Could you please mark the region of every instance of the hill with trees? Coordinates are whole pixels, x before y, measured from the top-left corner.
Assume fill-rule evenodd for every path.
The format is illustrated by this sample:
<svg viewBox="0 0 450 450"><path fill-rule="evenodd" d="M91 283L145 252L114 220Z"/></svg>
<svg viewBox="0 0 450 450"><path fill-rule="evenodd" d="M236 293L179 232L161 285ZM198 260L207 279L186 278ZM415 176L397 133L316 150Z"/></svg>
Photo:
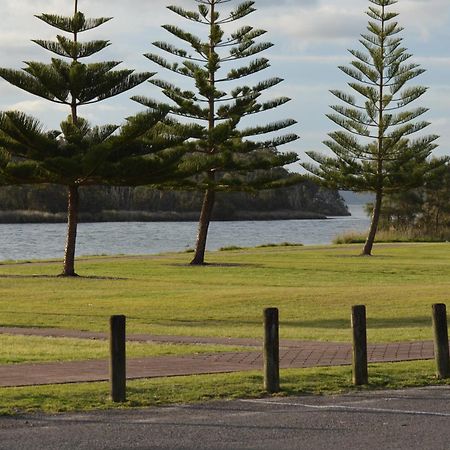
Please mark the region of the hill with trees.
<svg viewBox="0 0 450 450"><path fill-rule="evenodd" d="M147 186L135 187L87 186L80 189L80 220L85 222L96 221L194 221L198 220L203 194L197 191L187 191L157 190ZM309 180L305 181L297 185L283 188L250 192L221 192L217 194L217 201L213 214L213 220L264 220L287 219L323 219L327 216L341 216L349 214L345 203L337 191L326 189ZM34 222L62 222L66 220L67 201L64 191L57 185L26 185L22 186L0 186L0 222L7 223ZM291 175L284 169L278 169L286 178Z"/></svg>

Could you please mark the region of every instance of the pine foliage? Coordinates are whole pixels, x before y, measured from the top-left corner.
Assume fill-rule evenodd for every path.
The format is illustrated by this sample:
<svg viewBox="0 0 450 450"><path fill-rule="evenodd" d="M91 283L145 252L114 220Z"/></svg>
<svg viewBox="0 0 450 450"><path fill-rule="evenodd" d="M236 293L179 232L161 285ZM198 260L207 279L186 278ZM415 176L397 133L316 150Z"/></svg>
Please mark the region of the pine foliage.
<svg viewBox="0 0 450 450"><path fill-rule="evenodd" d="M283 79L277 78L262 81L253 86L236 86L225 91L233 80L239 80L270 67L267 58L257 58L241 66L236 66L235 62L255 55L273 46L269 43L258 43L254 40L266 33L249 26L243 27L226 37L221 25L243 18L254 11L254 1L243 2L222 16L219 7L228 2L220 0L201 0L197 2L197 11L186 10L177 6L169 6L168 9L185 19L205 26L209 33L206 41L174 25L166 25L162 27L183 43L181 47L159 41L152 43L155 47L176 57L174 63L155 53L149 53L145 55L149 60L174 73L191 79L194 86L194 90L184 90L165 80L152 78L149 82L160 88L170 102L166 103L143 97L134 97L133 99L150 108L168 108L173 115L204 123L202 135L197 140L196 152L209 161L209 169L201 176L197 177L197 184L200 189L215 185L210 175L224 171L256 170L262 165L280 166L298 160L295 153L282 154L277 152L266 152L266 148L274 148L299 138L294 133L262 140L253 137L278 131L295 124L295 120L286 120L255 127L239 127L244 117L275 108L290 100L284 97L271 100L261 100L262 92L280 83ZM220 189L226 189L226 185L221 182ZM231 67L225 71L224 67L227 63ZM233 188L231 178L229 187Z"/></svg>
<svg viewBox="0 0 450 450"><path fill-rule="evenodd" d="M149 78L153 74L147 73L136 73L132 70L114 70L121 62L113 61L97 63L84 63L79 61L97 53L111 44L107 40L98 40L79 43L78 34L93 29L110 20L110 18L102 18L88 19L82 12L76 11L72 17L65 17L47 14L35 16L55 28L72 36L57 35L55 41L33 40L37 44L55 55L50 63L26 62L23 70L0 68L0 76L12 84L26 91L56 103L64 104L74 107L96 102L109 98L131 89ZM68 62L57 57L68 58Z"/></svg>
<svg viewBox="0 0 450 450"><path fill-rule="evenodd" d="M410 62L411 55L403 45L403 39L399 35L402 29L396 20L398 14L389 11L389 7L395 4L396 0L370 0L368 11L369 20L366 33L361 35L362 50L349 50L354 58L348 66L339 66L340 70L350 78L349 84L352 94L337 90L330 91L341 103L331 106L332 112L326 115L340 130L332 132L324 143L334 156L330 156L314 152L307 152L316 164L301 163L303 167L325 181L330 187L359 192L375 192L380 208L383 195L420 185L426 172L433 166L425 163L435 147L436 135L427 135L413 138L412 135L426 128L430 123L419 118L428 110L423 107L410 108L410 104L419 99L428 89L421 86L410 86L409 83L425 71L418 64ZM373 220L370 232L374 235L377 225ZM375 207L374 218L379 211Z"/></svg>
<svg viewBox="0 0 450 450"><path fill-rule="evenodd" d="M416 176L411 177L411 172L405 172L405 165L424 162L436 145L437 136L431 135L413 139L409 136L428 126L430 122L415 120L428 111L424 106L405 111L405 107L423 95L427 89L420 86L407 87L406 84L425 71L417 64L408 62L411 56L402 45L402 38L397 36L403 29L395 22L390 23L398 14L385 11L386 7L397 2L390 0L373 0L372 4L377 5L382 9L370 6L367 13L371 19L368 26L368 34L363 34L360 41L366 51L349 50L355 58L349 66L338 67L354 80L349 85L361 100L354 96L338 90L331 90L332 94L341 101L341 104L331 106L332 112L326 116L342 129L331 133L324 143L336 156L332 158L313 152L308 153L320 166L305 164L302 165L337 188L359 191L374 191L380 187L384 193L411 186L421 182L421 171L418 166Z"/></svg>
<svg viewBox="0 0 450 450"><path fill-rule="evenodd" d="M128 119L124 126L108 125L93 127L78 114L79 107L108 99L131 89L151 77L151 73L139 73L126 69L117 69L119 61L89 62L83 61L109 46L110 42L106 40L80 41L80 34L98 27L109 21L110 17L88 18L78 10L78 1L76 0L74 14L70 17L48 14L43 14L36 17L60 31L55 40L33 40L39 46L53 54L50 63L27 61L23 70L0 68L0 77L21 89L55 103L67 105L70 109L70 115L61 124L61 130L46 132L39 121L23 113L11 111L0 114L0 145L10 157L1 163L2 175L0 183L55 183L68 187L68 230L63 275L73 276L78 207L78 190L80 186L98 184L137 184L165 180L172 175L184 152L179 148L168 149L180 144L191 136L194 127L182 126L166 119L168 108L154 108Z"/></svg>
<svg viewBox="0 0 450 450"><path fill-rule="evenodd" d="M199 235L203 235L203 248L206 240L207 229L214 204L213 193L217 191L269 188L283 184L275 175L272 179L255 177L244 184L242 174L278 167L297 161L297 153L281 153L276 150L278 146L295 141L299 137L294 133L288 133L277 137L275 133L295 124L294 120L281 120L251 127L245 125L244 118L274 109L290 100L285 97L270 99L264 98L265 91L279 84L283 79L275 78L260 81L252 85L239 85L242 79L257 74L270 66L268 59L258 55L271 47L272 43L256 41L266 32L249 26L243 26L226 35L224 26L243 18L255 11L254 1L245 1L234 6L231 0L195 0L197 10L188 10L178 6L169 6L168 10L206 31L203 38L174 25L162 26L179 44L157 41L153 43L159 52L144 55L151 61L173 75L164 79L152 78L149 82L161 90L168 102L144 97L133 97L136 101L150 108L167 108L173 116L200 125L201 129L189 158L190 164L196 164L202 168L197 175L188 182L199 190L205 190L205 197ZM184 89L167 80L175 79L178 75L183 85L190 84L192 89ZM171 59L167 59L160 53L169 54ZM299 182L295 177L288 182ZM265 140L260 137L270 134ZM203 264L203 255L198 260Z"/></svg>

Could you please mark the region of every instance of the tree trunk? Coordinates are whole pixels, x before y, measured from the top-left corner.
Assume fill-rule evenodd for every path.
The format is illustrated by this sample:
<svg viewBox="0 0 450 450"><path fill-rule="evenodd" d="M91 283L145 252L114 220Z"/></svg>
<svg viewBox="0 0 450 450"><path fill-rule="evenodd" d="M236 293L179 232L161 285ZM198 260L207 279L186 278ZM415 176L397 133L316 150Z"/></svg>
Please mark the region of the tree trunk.
<svg viewBox="0 0 450 450"><path fill-rule="evenodd" d="M381 66L377 69L379 73L379 85L378 108L378 120L377 124L378 128L378 132L377 145L378 149L377 156L377 173L376 196L369 233L361 254L363 256L370 256L371 254L378 226L380 216L383 192L383 165L385 152L384 151L385 118L383 114L385 109L384 102L385 74L384 76L386 59L385 52L385 41L386 37L385 32L385 6L383 2L382 7L381 40L380 51L382 61L381 62Z"/></svg>
<svg viewBox="0 0 450 450"><path fill-rule="evenodd" d="M213 155L216 151L214 138L212 138L215 125L216 116L215 114L216 102L215 77L218 66L215 68L219 57L216 52L216 44L215 40L216 30L216 23L218 16L215 11L216 0L209 2L210 9L209 12L210 28L209 43L208 68L210 92L208 95L208 129L209 133L208 142L208 154ZM190 264L193 265L204 265L207 236L215 201L215 191L209 187L205 192L201 213L200 214L195 254ZM216 177L215 170L210 170L207 175L210 182L214 183Z"/></svg>
<svg viewBox="0 0 450 450"><path fill-rule="evenodd" d="M207 189L204 198L201 212L199 222L198 232L195 253L194 257L190 264L193 265L201 265L205 264L204 260L208 230L211 219L212 213L214 207L215 199L215 191L211 189Z"/></svg>
<svg viewBox="0 0 450 450"><path fill-rule="evenodd" d="M382 192L377 190L376 197L372 217L369 233L367 238L361 255L366 256L370 256L371 254L378 226L380 216L382 200Z"/></svg>
<svg viewBox="0 0 450 450"><path fill-rule="evenodd" d="M67 233L67 238L66 242L63 269L61 276L77 276L74 266L75 262L75 252L79 205L79 185L69 185L68 200L68 210Z"/></svg>

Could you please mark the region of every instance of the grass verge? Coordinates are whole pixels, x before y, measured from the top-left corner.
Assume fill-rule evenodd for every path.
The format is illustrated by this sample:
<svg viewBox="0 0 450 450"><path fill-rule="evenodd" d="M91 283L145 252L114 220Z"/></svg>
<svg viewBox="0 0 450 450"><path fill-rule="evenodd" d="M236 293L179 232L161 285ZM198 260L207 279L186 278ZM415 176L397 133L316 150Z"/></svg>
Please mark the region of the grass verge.
<svg viewBox="0 0 450 450"><path fill-rule="evenodd" d="M248 398L257 398L266 396L262 388L263 379L261 372L241 372L242 373L164 378L129 381L127 385L127 402L123 404L115 404L109 401L108 383L89 383L39 386L16 388L0 388L1 399L0 414L7 415L36 412L55 413L73 411L84 411L104 409L155 406L225 399ZM434 375L434 363L430 361L415 361L411 362L374 364L369 365L369 386L355 388L351 383L351 368L347 366L343 367L329 367L281 370L281 379L282 391L276 396L302 395L327 395L371 389L394 389L443 384L450 384L450 380L437 380Z"/></svg>
<svg viewBox="0 0 450 450"><path fill-rule="evenodd" d="M72 361L96 359L105 359L109 357L109 342L105 340L42 337L0 334L0 364L30 363L37 362L64 361ZM138 357L187 355L217 352L244 351L248 348L234 346L198 344L176 344L127 342L127 357Z"/></svg>
<svg viewBox="0 0 450 450"><path fill-rule="evenodd" d="M367 308L369 342L432 339L431 322L431 303L446 303L450 289L450 248L448 244L379 244L375 245L373 258L360 258L360 245L316 247L312 246L298 246L272 247L208 253L208 266L194 267L189 265L189 256L185 254L170 254L145 257L98 257L78 260L77 267L80 277L75 279L57 278L60 267L56 262L0 263L0 326L64 328L108 332L109 315L126 314L128 333L261 338L262 332L261 318L263 307L278 307L280 311L280 338L351 342L349 317L351 305L364 303Z"/></svg>

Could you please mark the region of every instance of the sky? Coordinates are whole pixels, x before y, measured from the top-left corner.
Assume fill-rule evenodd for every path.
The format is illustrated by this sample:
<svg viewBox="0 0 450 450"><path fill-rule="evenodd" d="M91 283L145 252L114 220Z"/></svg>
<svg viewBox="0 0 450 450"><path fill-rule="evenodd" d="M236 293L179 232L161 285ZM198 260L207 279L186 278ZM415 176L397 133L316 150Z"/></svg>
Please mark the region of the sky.
<svg viewBox="0 0 450 450"><path fill-rule="evenodd" d="M352 59L347 49L362 49L358 39L365 30L368 18L365 12L370 4L368 0L255 0L257 11L234 23L230 30L248 25L268 31L261 40L272 42L274 46L260 55L270 59L271 67L247 79L246 84L252 85L261 80L275 76L283 77L284 82L268 91L270 97L289 96L292 101L265 116L259 114L255 123L269 122L275 119L292 118L299 122L289 130L296 133L302 138L279 149L297 152L302 160L306 160L305 150L327 151L322 142L336 127L325 115L331 111L329 105L337 103L329 89L338 89L350 93L347 83L350 79L338 69L338 65L348 65ZM201 24L194 27L165 7L175 5L196 10L196 0L89 0L79 0L79 8L88 17L114 17L111 21L96 29L83 34L84 40L105 39L111 41L111 45L97 56L97 60L122 60L121 68L132 68L141 71L159 72L157 76L183 86L184 81L152 63L142 55L149 52L162 53L151 44L158 39L178 46L181 42L161 28L161 24L173 24L203 37L207 31ZM411 62L418 63L427 71L413 82L429 88L426 94L414 104L430 108L424 118L431 123L426 132L441 135L435 155L450 154L450 0L400 0L389 9L400 14L397 20L403 28L403 44L412 55ZM49 61L50 53L33 43L31 39L53 39L57 31L33 16L44 12L71 16L74 0L2 0L2 26L0 30L0 63L2 67L21 68L24 61ZM69 112L66 107L52 104L24 92L0 79L0 110L20 110L39 118L48 129L55 129ZM161 98L157 88L147 82L131 91L98 104L84 107L80 114L95 124L122 123L125 117L140 111L143 107L128 99L132 95L142 95L155 98ZM230 5L238 5L238 0L231 0ZM297 163L290 169L301 170Z"/></svg>

